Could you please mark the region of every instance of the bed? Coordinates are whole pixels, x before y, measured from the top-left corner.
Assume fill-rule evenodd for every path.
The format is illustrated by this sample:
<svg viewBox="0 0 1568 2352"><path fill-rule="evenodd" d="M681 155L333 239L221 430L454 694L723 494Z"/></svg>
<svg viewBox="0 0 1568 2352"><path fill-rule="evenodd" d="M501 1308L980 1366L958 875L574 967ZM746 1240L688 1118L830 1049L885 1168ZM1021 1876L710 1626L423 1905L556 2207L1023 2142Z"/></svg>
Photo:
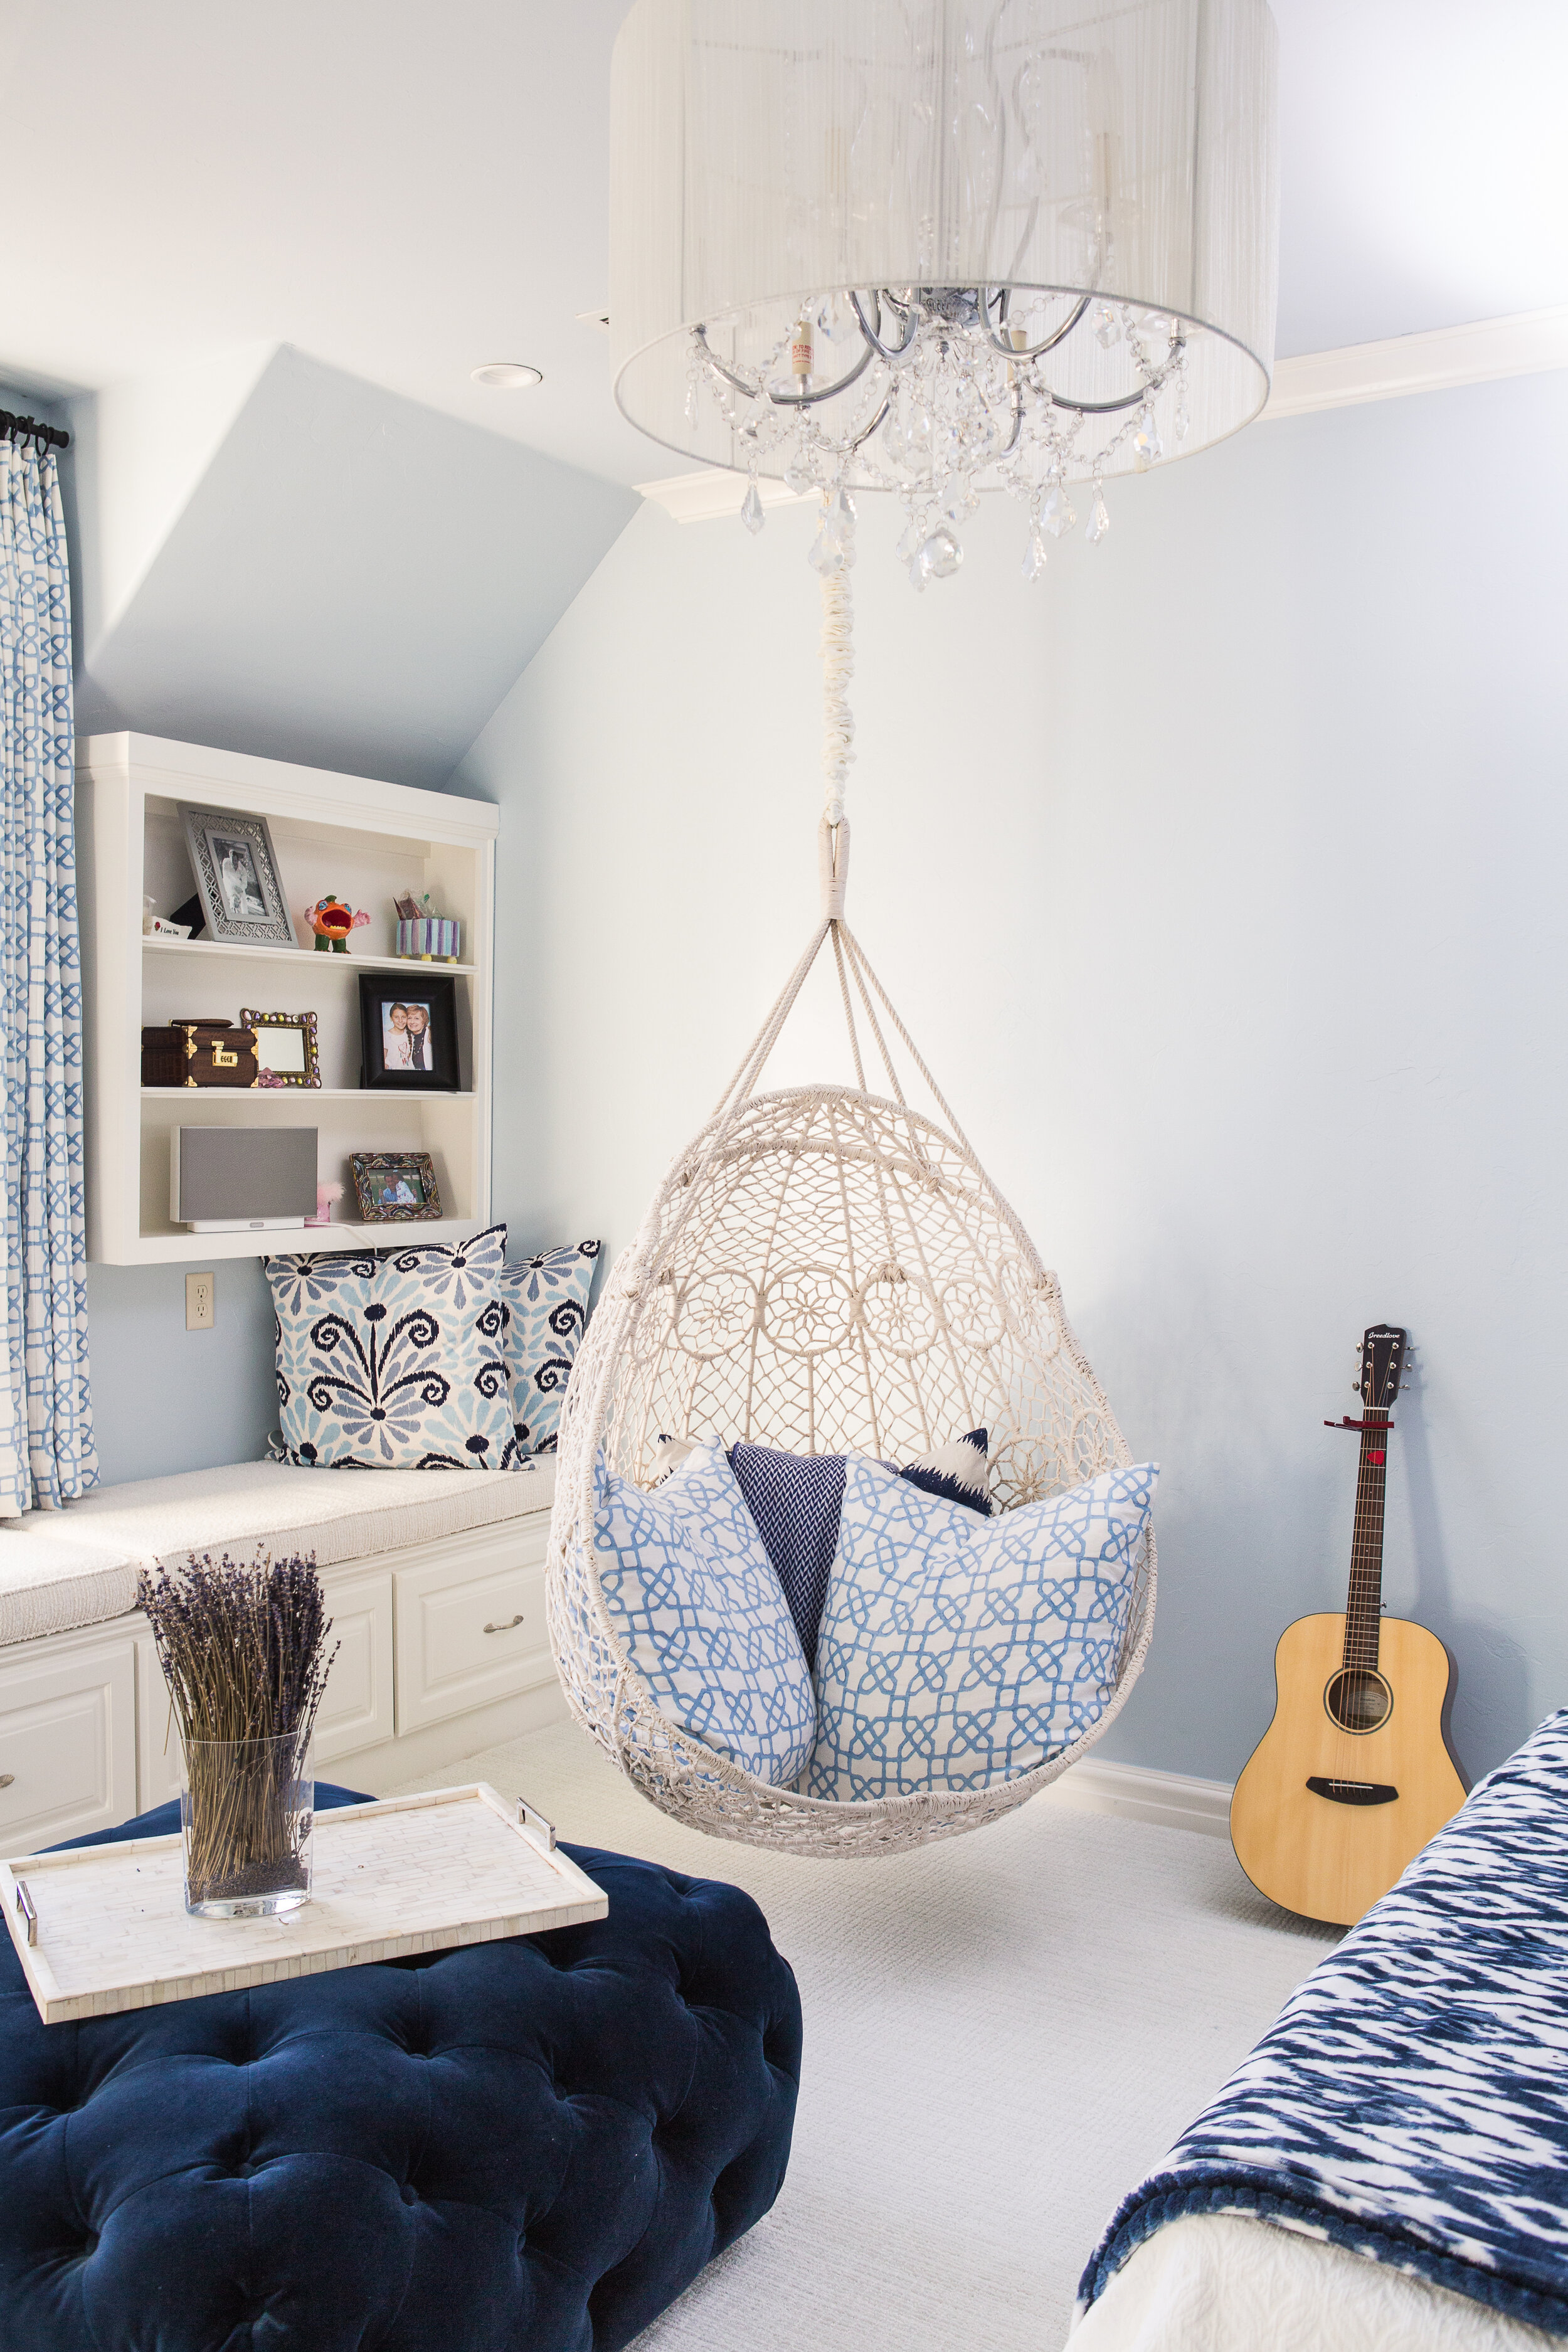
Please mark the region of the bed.
<svg viewBox="0 0 1568 2352"><path fill-rule="evenodd" d="M1473 1793L1461 1811L1295 1993L1273 2027L1157 2168L1123 2200L1083 2273L1071 2352L1291 2352L1329 2345L1346 2352L1521 2352L1568 2337L1568 1710L1561 1710Z"/></svg>

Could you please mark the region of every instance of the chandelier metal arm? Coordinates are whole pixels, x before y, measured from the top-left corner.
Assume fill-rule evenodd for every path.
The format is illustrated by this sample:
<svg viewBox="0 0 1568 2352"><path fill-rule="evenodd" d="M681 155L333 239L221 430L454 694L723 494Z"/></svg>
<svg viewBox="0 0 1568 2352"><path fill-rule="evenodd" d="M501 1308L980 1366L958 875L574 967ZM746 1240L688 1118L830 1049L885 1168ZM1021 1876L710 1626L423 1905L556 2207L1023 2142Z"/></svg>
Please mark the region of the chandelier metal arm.
<svg viewBox="0 0 1568 2352"><path fill-rule="evenodd" d="M828 401L850 388L866 370L874 353L868 348L848 373L834 383L818 391L795 394L777 394L760 380L749 384L715 355L707 341L705 324L699 324L691 331L710 367L732 388L750 400L763 395L775 407L806 407Z"/></svg>
<svg viewBox="0 0 1568 2352"><path fill-rule="evenodd" d="M982 295L982 308L986 319L987 332L993 348L1006 358L1026 362L1039 357L1063 341L1082 320L1093 298L1092 293L1085 293L1078 301L1065 323L1038 344L1016 350L1004 342L989 321L989 298ZM1005 326L1008 310L1009 289L1000 289L999 312L1001 320Z"/></svg>
<svg viewBox="0 0 1568 2352"><path fill-rule="evenodd" d="M872 328L867 317L858 291L849 289L848 299L868 347L868 359L873 352L889 365L897 365L912 350L919 330L919 305L911 302L906 314L909 323L904 341L896 347L884 344L878 331ZM897 310L898 306L892 304L889 297L889 307ZM879 321L880 315L880 303L879 299Z"/></svg>

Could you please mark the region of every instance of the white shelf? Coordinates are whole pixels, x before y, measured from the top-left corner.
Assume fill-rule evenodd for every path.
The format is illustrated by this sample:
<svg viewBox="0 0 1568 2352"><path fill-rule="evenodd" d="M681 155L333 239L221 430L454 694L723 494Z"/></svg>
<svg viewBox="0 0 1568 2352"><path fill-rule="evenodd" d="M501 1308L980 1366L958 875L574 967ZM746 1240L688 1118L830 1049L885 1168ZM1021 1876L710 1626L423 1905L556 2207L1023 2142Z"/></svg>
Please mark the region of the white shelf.
<svg viewBox="0 0 1568 2352"><path fill-rule="evenodd" d="M490 1223L491 1022L494 857L499 814L493 805L128 733L79 742L77 838L85 971L88 1255L117 1265L206 1263L292 1251L393 1246L411 1232L427 1240L460 1241ZM315 1128L319 1180L353 1189L350 1158L359 1152L421 1150L431 1154L446 1213L437 1220L197 1235L168 1220L170 1156L175 1129L195 1123L260 1131L277 1124ZM347 955L264 943L151 939L142 931L144 896L165 913L193 888L181 803L264 815L271 831L280 885L295 919L328 888L373 918ZM234 1020L244 1003L316 1017L322 1087L142 1087L141 1030L194 1015ZM339 979L363 971L399 975L401 995L438 976L453 980L461 1090L361 1087L360 992ZM370 951L395 938L395 899L426 897L461 923L469 961L454 964Z"/></svg>
<svg viewBox="0 0 1568 2352"><path fill-rule="evenodd" d="M473 976L479 969L475 964L427 959L350 952L345 955L321 953L300 947L292 949L259 944L204 940L182 940L142 935L142 952L261 961L295 966L309 965L313 974L331 967L345 972L351 970L400 971Z"/></svg>
<svg viewBox="0 0 1568 2352"><path fill-rule="evenodd" d="M211 1086L193 1087L141 1087L142 1099L177 1099L187 1102L239 1101L247 1107L287 1102L301 1105L324 1101L373 1101L378 1106L397 1101L473 1103L475 1097L473 1090L394 1088L230 1087Z"/></svg>

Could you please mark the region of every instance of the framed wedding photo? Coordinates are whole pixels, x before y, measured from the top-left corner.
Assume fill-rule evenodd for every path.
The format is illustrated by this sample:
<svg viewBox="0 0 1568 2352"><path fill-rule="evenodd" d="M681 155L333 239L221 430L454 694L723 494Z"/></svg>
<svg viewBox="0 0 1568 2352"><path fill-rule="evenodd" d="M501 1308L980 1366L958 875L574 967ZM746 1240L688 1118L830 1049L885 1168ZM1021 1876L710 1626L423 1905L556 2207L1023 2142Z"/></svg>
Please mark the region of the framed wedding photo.
<svg viewBox="0 0 1568 2352"><path fill-rule="evenodd" d="M351 1154L350 1159L360 1223L412 1222L438 1219L444 1214L431 1154L425 1152Z"/></svg>
<svg viewBox="0 0 1568 2352"><path fill-rule="evenodd" d="M362 1087L395 1091L459 1091L460 1084L456 1031L455 980L416 965L400 973L362 971L359 976L362 1046Z"/></svg>
<svg viewBox="0 0 1568 2352"><path fill-rule="evenodd" d="M267 819L232 811L202 809L180 804L180 814L208 936L213 939L294 948L298 943L285 898Z"/></svg>

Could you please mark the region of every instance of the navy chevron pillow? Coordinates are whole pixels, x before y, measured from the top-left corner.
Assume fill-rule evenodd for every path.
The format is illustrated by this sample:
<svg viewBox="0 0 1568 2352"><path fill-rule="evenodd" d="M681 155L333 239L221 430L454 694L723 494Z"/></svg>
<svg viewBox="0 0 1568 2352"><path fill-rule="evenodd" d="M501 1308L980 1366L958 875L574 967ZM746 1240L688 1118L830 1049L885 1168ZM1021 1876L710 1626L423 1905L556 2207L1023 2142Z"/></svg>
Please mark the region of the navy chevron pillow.
<svg viewBox="0 0 1568 2352"><path fill-rule="evenodd" d="M729 1455L733 1473L781 1584L808 1665L815 1668L820 1624L837 1538L847 1461L843 1454L801 1456L752 1444L738 1443ZM990 1507L985 1489L988 1432L979 1428L904 1468L899 1475L921 1489L989 1516Z"/></svg>

